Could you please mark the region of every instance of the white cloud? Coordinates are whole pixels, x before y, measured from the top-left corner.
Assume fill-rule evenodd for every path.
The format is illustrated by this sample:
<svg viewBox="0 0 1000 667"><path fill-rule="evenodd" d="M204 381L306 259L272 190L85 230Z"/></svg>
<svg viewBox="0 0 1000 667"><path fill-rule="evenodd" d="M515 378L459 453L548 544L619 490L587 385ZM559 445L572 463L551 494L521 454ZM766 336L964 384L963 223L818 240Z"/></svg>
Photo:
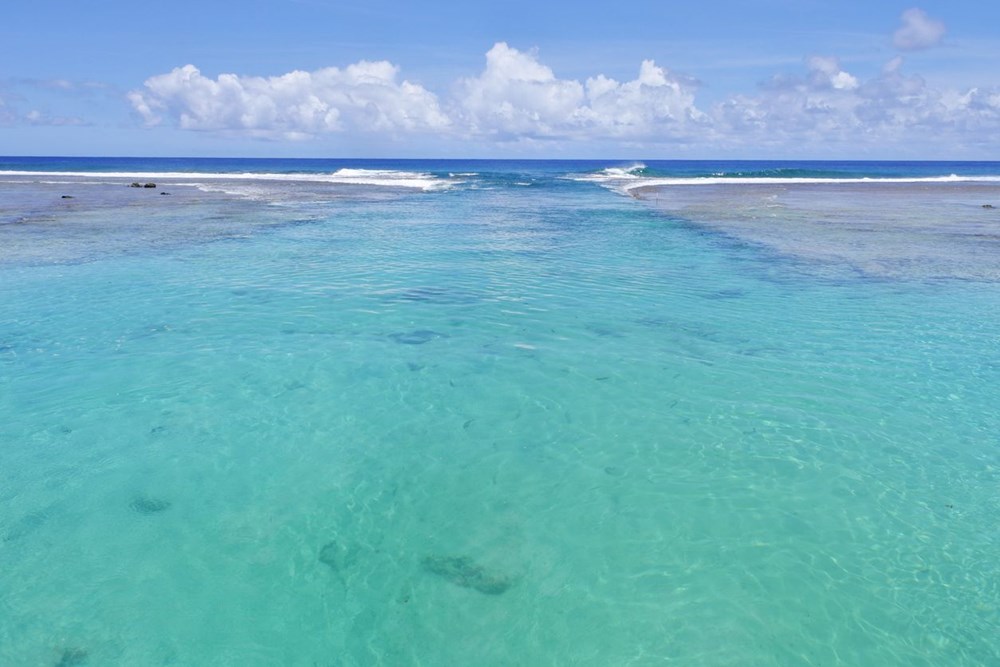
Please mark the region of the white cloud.
<svg viewBox="0 0 1000 667"><path fill-rule="evenodd" d="M144 88L128 94L133 107L150 125L166 122L184 129L292 139L347 132L376 133L396 138L422 135L424 141L453 140L480 151L485 146L516 146L532 154L591 146L655 149L668 144L705 153L855 155L861 151L936 145L948 155L959 154L963 146L988 147L1000 133L1000 91L983 87L966 90L937 89L918 75L905 73L903 57L894 57L877 73L866 79L847 71L836 57L816 55L806 59L802 73L772 77L753 94L737 95L704 110L696 105L696 83L648 60L642 62L634 79L621 82L599 73L582 80L562 79L533 52L522 51L500 42L487 51L484 69L476 76L457 80L449 96L441 98L418 85L399 80L397 67L387 62L360 62L350 66L264 78L224 74L213 80L191 65L146 80ZM0 101L0 122L5 109Z"/></svg>
<svg viewBox="0 0 1000 667"><path fill-rule="evenodd" d="M904 11L901 17L902 25L893 35L893 44L896 48L904 51L925 49L935 46L940 43L946 31L944 23L929 17L926 12L918 8L912 8Z"/></svg>
<svg viewBox="0 0 1000 667"><path fill-rule="evenodd" d="M729 143L784 144L795 144L815 138L828 142L844 141L859 128L860 123L855 112L860 103L858 92L860 84L857 78L842 69L837 58L814 56L807 60L806 76L786 76L776 77L765 83L757 96L736 96L712 109L713 124L717 134Z"/></svg>
<svg viewBox="0 0 1000 667"><path fill-rule="evenodd" d="M676 77L650 60L646 60L641 63L639 74L636 79L621 84L602 75L586 80L587 96L595 123L612 136L661 137L686 135L694 126L706 121L708 117L695 106L695 85L689 80Z"/></svg>
<svg viewBox="0 0 1000 667"><path fill-rule="evenodd" d="M812 83L818 88L829 87L838 90L852 90L858 87L858 79L841 69L838 59L831 57L814 56L808 60Z"/></svg>
<svg viewBox="0 0 1000 667"><path fill-rule="evenodd" d="M581 125L584 120L577 115L586 95L580 82L557 79L551 69L539 63L533 54L523 53L501 42L494 45L486 55L486 68L479 77L459 81L457 93L457 112L473 134L485 134L544 136L565 132Z"/></svg>
<svg viewBox="0 0 1000 667"><path fill-rule="evenodd" d="M418 133L422 132L457 137L483 137L506 141L525 140L634 138L664 140L685 136L690 125L705 122L705 115L694 106L694 83L672 74L649 59L641 64L637 78L623 83L599 74L583 82L559 78L533 54L497 42L486 55L486 66L479 76L458 81L444 111L436 95L413 83L397 81L398 68L387 62L361 62L342 69L326 68L312 73L299 71L268 78L223 74L214 79L204 75L192 64L149 78L142 89L127 94L133 108L150 126L169 121L186 130L237 132L265 138L302 138L345 131Z"/></svg>
<svg viewBox="0 0 1000 667"><path fill-rule="evenodd" d="M145 89L130 92L127 97L149 126L161 123L166 117L188 130L238 131L261 137L299 139L324 133L344 131L387 132L435 131L446 127L450 121L440 109L435 95L415 83L397 81L398 68L390 63L362 61L342 69L331 67L312 72L296 71L276 77L243 77L233 74L222 74L216 79L206 77L192 64L146 79Z"/></svg>
<svg viewBox="0 0 1000 667"><path fill-rule="evenodd" d="M690 81L676 77L650 60L643 61L637 79L623 83L599 74L582 82L557 78L550 68L540 63L535 54L522 52L501 42L494 45L486 55L486 67L478 77L461 80L457 86L455 103L456 115L469 132L504 138L527 136L537 138L668 138L683 134L688 125L701 121L705 116L694 106L694 86Z"/></svg>
<svg viewBox="0 0 1000 667"><path fill-rule="evenodd" d="M921 76L904 74L902 57L893 58L872 79L861 81L840 69L835 59L813 57L808 62L807 76L777 78L764 85L758 95L735 97L711 110L717 137L730 146L777 146L794 153L798 149L855 154L867 148L940 146L953 154L965 145L980 143L1000 130L1000 91L975 89L965 92L934 89Z"/></svg>

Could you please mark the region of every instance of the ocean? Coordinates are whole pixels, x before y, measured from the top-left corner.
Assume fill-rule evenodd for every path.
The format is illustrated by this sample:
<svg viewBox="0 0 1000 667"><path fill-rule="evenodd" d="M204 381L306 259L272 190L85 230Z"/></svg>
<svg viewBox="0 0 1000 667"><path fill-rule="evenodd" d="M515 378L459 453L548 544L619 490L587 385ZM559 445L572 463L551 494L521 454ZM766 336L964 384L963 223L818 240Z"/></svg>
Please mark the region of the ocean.
<svg viewBox="0 0 1000 667"><path fill-rule="evenodd" d="M0 158L0 665L794 665L965 666L1000 663L1000 163Z"/></svg>

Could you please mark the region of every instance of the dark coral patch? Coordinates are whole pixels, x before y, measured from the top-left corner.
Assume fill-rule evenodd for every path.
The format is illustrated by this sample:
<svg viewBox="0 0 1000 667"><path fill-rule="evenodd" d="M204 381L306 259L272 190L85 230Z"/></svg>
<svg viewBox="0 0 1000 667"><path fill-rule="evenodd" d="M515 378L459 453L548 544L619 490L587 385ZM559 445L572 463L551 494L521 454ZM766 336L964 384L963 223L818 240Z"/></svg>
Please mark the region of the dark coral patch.
<svg viewBox="0 0 1000 667"><path fill-rule="evenodd" d="M423 344L439 338L446 338L448 335L429 330L414 330L416 331L392 333L388 337L399 344L417 345Z"/></svg>
<svg viewBox="0 0 1000 667"><path fill-rule="evenodd" d="M170 501L147 496L136 496L129 504L130 509L142 515L149 515L158 513L166 510L170 508L172 504Z"/></svg>
<svg viewBox="0 0 1000 667"><path fill-rule="evenodd" d="M86 664L89 654L87 650L74 647L63 650L59 660L55 663L55 667L75 667Z"/></svg>
<svg viewBox="0 0 1000 667"><path fill-rule="evenodd" d="M488 570L467 557L428 556L422 559L422 564L425 570L443 578L451 583L464 588L471 588L485 594L494 595L502 594L513 585L514 581L511 577L505 574Z"/></svg>

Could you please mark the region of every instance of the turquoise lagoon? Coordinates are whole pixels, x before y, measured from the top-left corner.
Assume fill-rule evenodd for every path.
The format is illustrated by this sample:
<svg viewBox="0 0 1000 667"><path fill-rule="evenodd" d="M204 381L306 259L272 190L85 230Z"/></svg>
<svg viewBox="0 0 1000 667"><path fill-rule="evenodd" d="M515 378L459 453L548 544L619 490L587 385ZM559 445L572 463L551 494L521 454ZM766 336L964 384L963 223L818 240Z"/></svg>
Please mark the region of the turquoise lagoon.
<svg viewBox="0 0 1000 667"><path fill-rule="evenodd" d="M1000 164L925 163L433 162L0 158L0 665L997 665L1000 657L1000 208Z"/></svg>

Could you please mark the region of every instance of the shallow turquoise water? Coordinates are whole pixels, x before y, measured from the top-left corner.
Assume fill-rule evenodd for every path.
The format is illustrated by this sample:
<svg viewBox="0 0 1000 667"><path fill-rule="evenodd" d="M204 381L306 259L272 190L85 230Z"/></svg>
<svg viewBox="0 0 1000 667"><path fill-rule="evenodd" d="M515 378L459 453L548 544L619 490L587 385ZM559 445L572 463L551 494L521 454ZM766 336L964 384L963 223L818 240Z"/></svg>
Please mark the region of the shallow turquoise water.
<svg viewBox="0 0 1000 667"><path fill-rule="evenodd" d="M203 192L125 206L111 195L103 208L50 214L51 237L65 239L55 226L95 219L114 244L69 243L55 259L27 251L0 266L0 664L245 665L679 664L692 665L983 665L1000 663L1000 400L1000 293L995 282L873 276L788 254L587 184L519 176L438 192L352 195L332 202L300 197L280 206ZM104 227L150 219L185 231L181 242L161 233L115 236Z"/></svg>

